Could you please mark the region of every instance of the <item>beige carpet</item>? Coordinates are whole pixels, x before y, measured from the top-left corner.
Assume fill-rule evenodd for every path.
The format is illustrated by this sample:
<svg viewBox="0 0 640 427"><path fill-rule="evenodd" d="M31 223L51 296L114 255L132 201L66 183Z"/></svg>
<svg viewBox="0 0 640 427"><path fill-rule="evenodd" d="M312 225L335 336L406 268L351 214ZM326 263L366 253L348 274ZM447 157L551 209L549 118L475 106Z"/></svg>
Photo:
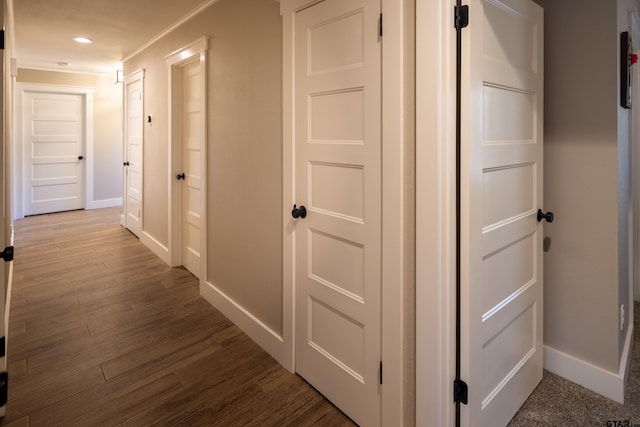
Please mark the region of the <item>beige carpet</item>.
<svg viewBox="0 0 640 427"><path fill-rule="evenodd" d="M640 427L640 304L636 302L634 317L634 345L624 404L617 403L545 370L543 379L534 392L508 425L513 427L548 426L636 426Z"/></svg>

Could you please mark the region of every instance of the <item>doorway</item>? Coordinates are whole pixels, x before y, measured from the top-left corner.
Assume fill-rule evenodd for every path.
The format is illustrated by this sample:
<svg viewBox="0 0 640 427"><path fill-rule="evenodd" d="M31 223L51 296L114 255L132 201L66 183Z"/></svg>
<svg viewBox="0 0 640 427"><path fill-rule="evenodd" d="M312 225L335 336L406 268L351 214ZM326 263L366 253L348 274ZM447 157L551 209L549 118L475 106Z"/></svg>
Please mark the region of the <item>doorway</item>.
<svg viewBox="0 0 640 427"><path fill-rule="evenodd" d="M206 54L208 42L206 38L202 38L168 56L169 80L170 153L169 157L170 201L169 224L170 265L175 266L182 265L200 279L205 281L206 225L206 100L207 96L206 77Z"/></svg>
<svg viewBox="0 0 640 427"><path fill-rule="evenodd" d="M124 202L122 224L138 237L140 237L143 229L142 217L143 213L142 199L143 191L143 140L144 134L143 130L144 88L144 70L140 70L125 78L125 116L124 129L125 143L123 167L124 171Z"/></svg>
<svg viewBox="0 0 640 427"><path fill-rule="evenodd" d="M15 217L85 208L87 185L86 178L91 172L93 161L86 156L92 149L92 115L93 90L88 88L53 87L49 85L17 84L18 139L21 143L16 145L16 166L21 172L17 174L16 184Z"/></svg>

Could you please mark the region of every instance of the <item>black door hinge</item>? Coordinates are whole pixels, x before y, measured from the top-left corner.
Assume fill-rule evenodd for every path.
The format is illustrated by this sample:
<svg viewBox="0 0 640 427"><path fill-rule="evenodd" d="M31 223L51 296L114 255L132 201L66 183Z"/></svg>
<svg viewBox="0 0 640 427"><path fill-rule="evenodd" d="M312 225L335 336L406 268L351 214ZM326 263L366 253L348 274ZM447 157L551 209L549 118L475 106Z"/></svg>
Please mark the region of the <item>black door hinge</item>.
<svg viewBox="0 0 640 427"><path fill-rule="evenodd" d="M459 402L466 405L468 402L468 385L463 381L457 378L454 382L454 401L455 403Z"/></svg>
<svg viewBox="0 0 640 427"><path fill-rule="evenodd" d="M3 29L4 30L0 30L0 50L4 50L5 48L5 30Z"/></svg>
<svg viewBox="0 0 640 427"><path fill-rule="evenodd" d="M6 340L4 336L3 336L1 337L0 338L0 357L5 357L6 353Z"/></svg>
<svg viewBox="0 0 640 427"><path fill-rule="evenodd" d="M461 29L467 27L469 23L469 9L468 5L463 5L459 6L455 6L454 19L454 29Z"/></svg>
<svg viewBox="0 0 640 427"><path fill-rule="evenodd" d="M383 35L383 15L384 14L380 13L379 20L379 36L382 37Z"/></svg>
<svg viewBox="0 0 640 427"><path fill-rule="evenodd" d="M383 366L382 361L380 361L379 370L379 384L382 385L383 383Z"/></svg>
<svg viewBox="0 0 640 427"><path fill-rule="evenodd" d="M0 373L0 407L5 406L7 402L8 392L8 373L5 371L1 372Z"/></svg>

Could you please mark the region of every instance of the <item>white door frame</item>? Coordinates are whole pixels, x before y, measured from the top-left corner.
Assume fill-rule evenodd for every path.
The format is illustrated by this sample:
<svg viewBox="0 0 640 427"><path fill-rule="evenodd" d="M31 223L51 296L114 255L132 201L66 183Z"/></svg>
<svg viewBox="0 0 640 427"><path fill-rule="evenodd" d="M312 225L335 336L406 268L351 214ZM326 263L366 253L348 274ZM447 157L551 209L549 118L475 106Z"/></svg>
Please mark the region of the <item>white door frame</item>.
<svg viewBox="0 0 640 427"><path fill-rule="evenodd" d="M182 130L180 124L182 120L182 104L181 77L181 67L196 60L200 61L201 68L202 112L202 149L201 153L202 187L201 191L202 223L201 233L203 237L201 249L201 263L200 282L204 283L207 277L206 270L207 260L206 256L207 250L207 196L207 124L208 120L207 109L207 60L208 38L204 36L190 44L166 56L168 71L169 116L168 114L169 154L168 175L169 201L168 219L169 227L168 241L169 249L169 266L178 266L182 264L182 183L176 179L176 175L181 173L182 163Z"/></svg>
<svg viewBox="0 0 640 427"><path fill-rule="evenodd" d="M24 118L22 112L24 94L30 93L78 94L83 97L83 110L84 129L83 133L84 149L84 170L82 178L84 187L83 204L84 209L92 209L94 184L93 180L94 172L93 109L93 102L94 88L44 84L26 83L16 83L15 133L16 137L13 142L13 169L14 173L13 190L14 197L13 204L14 209L13 218L19 219L24 217L24 200L23 177L25 172L23 164L23 138L22 127Z"/></svg>
<svg viewBox="0 0 640 427"><path fill-rule="evenodd" d="M133 72L126 76L124 80L123 97L124 102L123 109L123 143L123 159L128 160L128 124L129 102L127 89L129 85L141 81L142 111L144 117L144 80L145 70L143 68ZM144 206L143 202L144 196L144 160L144 128L142 125L141 159L140 165L141 183L140 194L141 198L140 202L141 206L140 220L141 228L140 233L144 231L143 221L144 215ZM128 213L127 209L128 191L128 170L123 167L123 210L121 218L121 225L127 227L127 217Z"/></svg>
<svg viewBox="0 0 640 427"><path fill-rule="evenodd" d="M431 425L448 426L453 425L453 378L455 295L455 173L455 98L454 75L455 71L453 1L433 2L416 2L416 113L416 425Z"/></svg>
<svg viewBox="0 0 640 427"><path fill-rule="evenodd" d="M404 244L403 235L404 193L403 182L404 122L403 117L405 112L403 95L404 85L403 65L404 59L404 0L381 0L384 17L384 35L382 39L382 127L382 174L384 178L382 185L382 276L381 351L384 368L384 375L381 396L382 425L403 425L404 369L405 357L411 359L411 355L405 355L405 329L403 325ZM296 12L319 2L319 0L281 0L281 14L283 18L283 224L283 342L285 350L281 362L289 371L295 372L294 338L295 334L295 231L292 226L290 213L295 200L294 162L295 158L294 130L295 56L293 39Z"/></svg>

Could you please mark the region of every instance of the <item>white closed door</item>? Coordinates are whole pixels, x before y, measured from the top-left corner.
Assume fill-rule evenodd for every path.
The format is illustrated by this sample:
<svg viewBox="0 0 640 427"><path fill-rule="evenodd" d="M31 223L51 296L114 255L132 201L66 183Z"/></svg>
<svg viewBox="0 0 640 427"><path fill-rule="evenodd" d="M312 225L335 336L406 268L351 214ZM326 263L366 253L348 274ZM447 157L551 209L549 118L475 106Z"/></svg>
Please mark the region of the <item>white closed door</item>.
<svg viewBox="0 0 640 427"><path fill-rule="evenodd" d="M543 223L538 221L538 209L543 208L543 10L531 0L471 0L469 6L470 25L463 29L462 128L462 199L461 266L462 304L461 377L469 385L469 405L462 405L462 426L505 426L543 377L543 268L542 259Z"/></svg>
<svg viewBox="0 0 640 427"><path fill-rule="evenodd" d="M202 184L203 158L202 154L203 132L202 66L199 59L182 67L182 157L182 173L179 178L183 181L182 192L182 264L198 278L201 274L202 222Z"/></svg>
<svg viewBox="0 0 640 427"><path fill-rule="evenodd" d="M125 185L124 226L138 237L142 232L142 209L143 161L143 88L142 71L125 80L125 154L124 161Z"/></svg>
<svg viewBox="0 0 640 427"><path fill-rule="evenodd" d="M295 21L295 201L306 208L306 217L295 220L296 234L295 264L296 268L295 366L297 372L358 424L368 426L380 425L381 283L381 112L380 41L378 36L379 0L326 0L296 13Z"/></svg>
<svg viewBox="0 0 640 427"><path fill-rule="evenodd" d="M82 95L57 93L29 92L24 91L23 95L22 126L24 163L24 185L23 206L25 215L30 215L79 209L84 207L83 193L84 189L84 100Z"/></svg>

